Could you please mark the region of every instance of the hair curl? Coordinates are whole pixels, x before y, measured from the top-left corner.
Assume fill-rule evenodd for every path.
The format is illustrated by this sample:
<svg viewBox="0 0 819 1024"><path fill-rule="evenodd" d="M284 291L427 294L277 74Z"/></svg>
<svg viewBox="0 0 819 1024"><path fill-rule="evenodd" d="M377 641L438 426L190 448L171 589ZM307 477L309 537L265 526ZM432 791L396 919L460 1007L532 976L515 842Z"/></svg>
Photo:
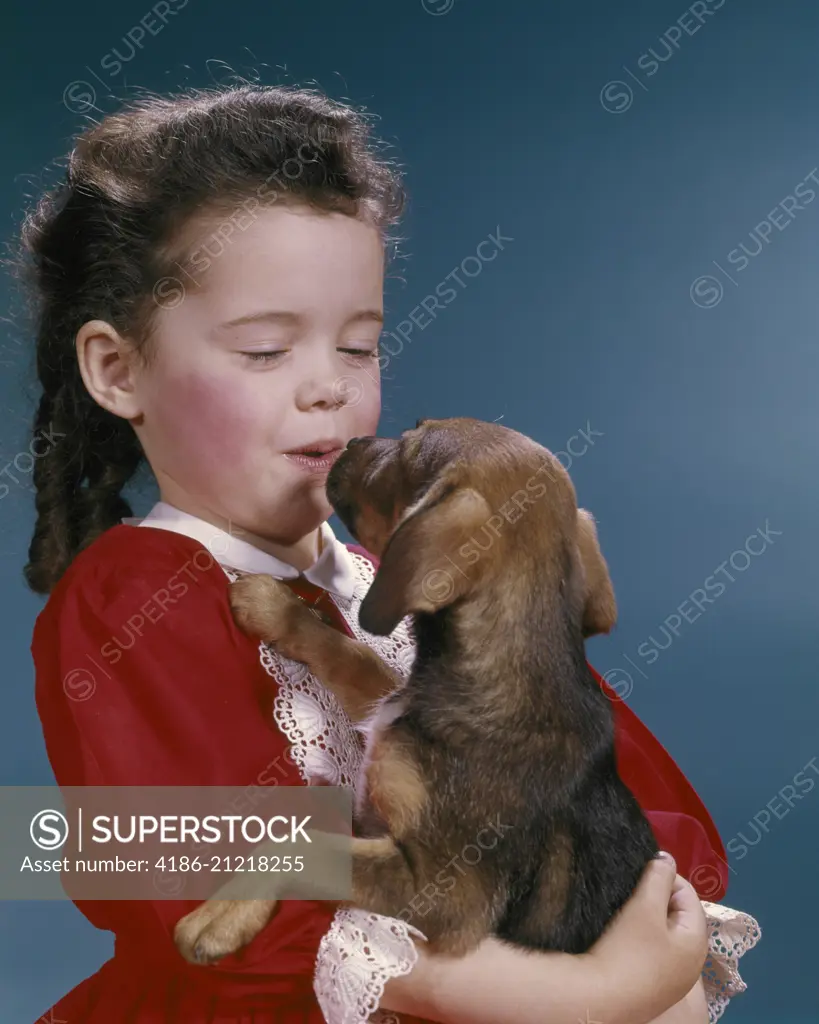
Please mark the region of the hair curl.
<svg viewBox="0 0 819 1024"><path fill-rule="evenodd" d="M33 467L37 518L23 575L34 592L48 594L76 555L104 531L133 513L121 492L143 461L144 454L131 424L97 405L84 386L75 350L76 333L89 319L105 320L131 341L141 358L148 359L160 288L166 289L190 255L178 250L180 231L193 216L282 199L368 219L383 232L399 220L406 200L397 166L380 154L367 114L313 90L286 86L243 85L227 89L195 90L172 96L149 96L130 103L76 137L63 182L43 194L24 220L21 235L22 262L36 305L36 370L43 391L33 423L33 436L64 435Z"/></svg>

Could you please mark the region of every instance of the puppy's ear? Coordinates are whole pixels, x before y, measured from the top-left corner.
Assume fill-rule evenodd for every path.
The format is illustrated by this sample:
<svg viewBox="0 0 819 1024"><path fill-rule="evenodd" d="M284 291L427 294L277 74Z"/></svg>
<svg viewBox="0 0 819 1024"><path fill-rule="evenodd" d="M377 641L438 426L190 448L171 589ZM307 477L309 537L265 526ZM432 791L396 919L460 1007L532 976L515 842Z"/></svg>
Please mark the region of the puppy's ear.
<svg viewBox="0 0 819 1024"><path fill-rule="evenodd" d="M376 635L388 635L407 614L422 612L434 613L464 595L474 581L476 572L458 551L491 517L488 502L472 488L457 487L446 475L434 483L420 501L408 509L388 540L381 557L378 572L360 607L358 620L363 630Z"/></svg>
<svg viewBox="0 0 819 1024"><path fill-rule="evenodd" d="M586 509L578 509L576 540L584 576L582 629L584 637L602 633L609 633L616 623L617 613L616 601L606 562L600 549L595 522L591 514Z"/></svg>

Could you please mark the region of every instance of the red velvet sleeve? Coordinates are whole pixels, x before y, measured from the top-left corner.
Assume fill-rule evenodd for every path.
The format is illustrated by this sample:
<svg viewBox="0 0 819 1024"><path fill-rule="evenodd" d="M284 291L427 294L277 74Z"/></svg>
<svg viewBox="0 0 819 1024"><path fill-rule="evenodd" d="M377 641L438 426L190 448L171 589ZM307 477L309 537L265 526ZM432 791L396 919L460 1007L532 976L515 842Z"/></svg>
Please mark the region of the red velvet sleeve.
<svg viewBox="0 0 819 1024"><path fill-rule="evenodd" d="M50 762L59 786L217 786L302 785L302 779L287 753L288 742L275 726L272 714L274 686L260 664L258 644L235 627L228 602L228 578L203 546L192 539L154 528L117 526L79 556L51 596L36 623L32 645L36 680L36 700ZM213 971L312 974L318 940L332 921L332 907L307 901L284 900L267 928L242 953L223 959ZM160 899L155 901L78 901L78 907L96 926L115 931L118 944L152 950L161 957L178 957L171 938L175 923L201 901Z"/></svg>

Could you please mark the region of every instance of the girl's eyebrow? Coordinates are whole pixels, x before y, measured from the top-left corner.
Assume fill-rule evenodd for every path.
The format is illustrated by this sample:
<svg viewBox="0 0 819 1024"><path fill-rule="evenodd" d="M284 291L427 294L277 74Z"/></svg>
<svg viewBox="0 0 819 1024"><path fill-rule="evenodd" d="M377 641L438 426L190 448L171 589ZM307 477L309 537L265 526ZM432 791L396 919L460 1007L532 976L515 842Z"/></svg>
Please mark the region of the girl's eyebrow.
<svg viewBox="0 0 819 1024"><path fill-rule="evenodd" d="M345 323L350 323L358 321L364 321L375 322L381 324L385 323L382 310L372 309L366 309L358 312L352 315Z"/></svg>
<svg viewBox="0 0 819 1024"><path fill-rule="evenodd" d="M218 325L217 331L222 331L246 324L259 322L272 323L280 323L290 326L296 326L302 323L305 317L301 314L290 311L278 310L265 310L254 313L244 315ZM384 320L383 313L376 309L366 309L354 313L345 321L345 325L358 321L368 321L383 324Z"/></svg>
<svg viewBox="0 0 819 1024"><path fill-rule="evenodd" d="M264 310L258 312L244 315L222 323L217 326L216 331L222 331L249 323L262 322L283 323L287 325L298 325L304 318L299 314L289 311Z"/></svg>

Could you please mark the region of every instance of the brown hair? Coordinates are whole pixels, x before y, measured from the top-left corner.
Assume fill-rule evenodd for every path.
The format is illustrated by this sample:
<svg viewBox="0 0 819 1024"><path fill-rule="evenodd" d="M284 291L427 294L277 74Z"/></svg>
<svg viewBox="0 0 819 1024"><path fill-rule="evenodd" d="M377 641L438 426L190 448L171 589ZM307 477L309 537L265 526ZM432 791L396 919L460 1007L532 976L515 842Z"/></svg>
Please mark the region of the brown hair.
<svg viewBox="0 0 819 1024"><path fill-rule="evenodd" d="M108 321L147 359L156 309L178 295L191 254L173 250L181 229L193 216L243 206L247 214L280 198L364 218L378 226L387 242L387 228L398 221L405 202L400 174L394 162L385 158L371 132L370 115L308 88L247 85L227 89L193 90L174 96L151 96L134 101L76 137L64 181L41 196L22 227L22 264L36 303L36 367L42 393L33 426L33 437L65 434L33 467L37 517L24 576L33 592L49 593L76 554L105 530L133 513L121 492L143 461L143 451L130 424L99 406L84 387L76 355L75 340L79 328L92 318Z"/></svg>

